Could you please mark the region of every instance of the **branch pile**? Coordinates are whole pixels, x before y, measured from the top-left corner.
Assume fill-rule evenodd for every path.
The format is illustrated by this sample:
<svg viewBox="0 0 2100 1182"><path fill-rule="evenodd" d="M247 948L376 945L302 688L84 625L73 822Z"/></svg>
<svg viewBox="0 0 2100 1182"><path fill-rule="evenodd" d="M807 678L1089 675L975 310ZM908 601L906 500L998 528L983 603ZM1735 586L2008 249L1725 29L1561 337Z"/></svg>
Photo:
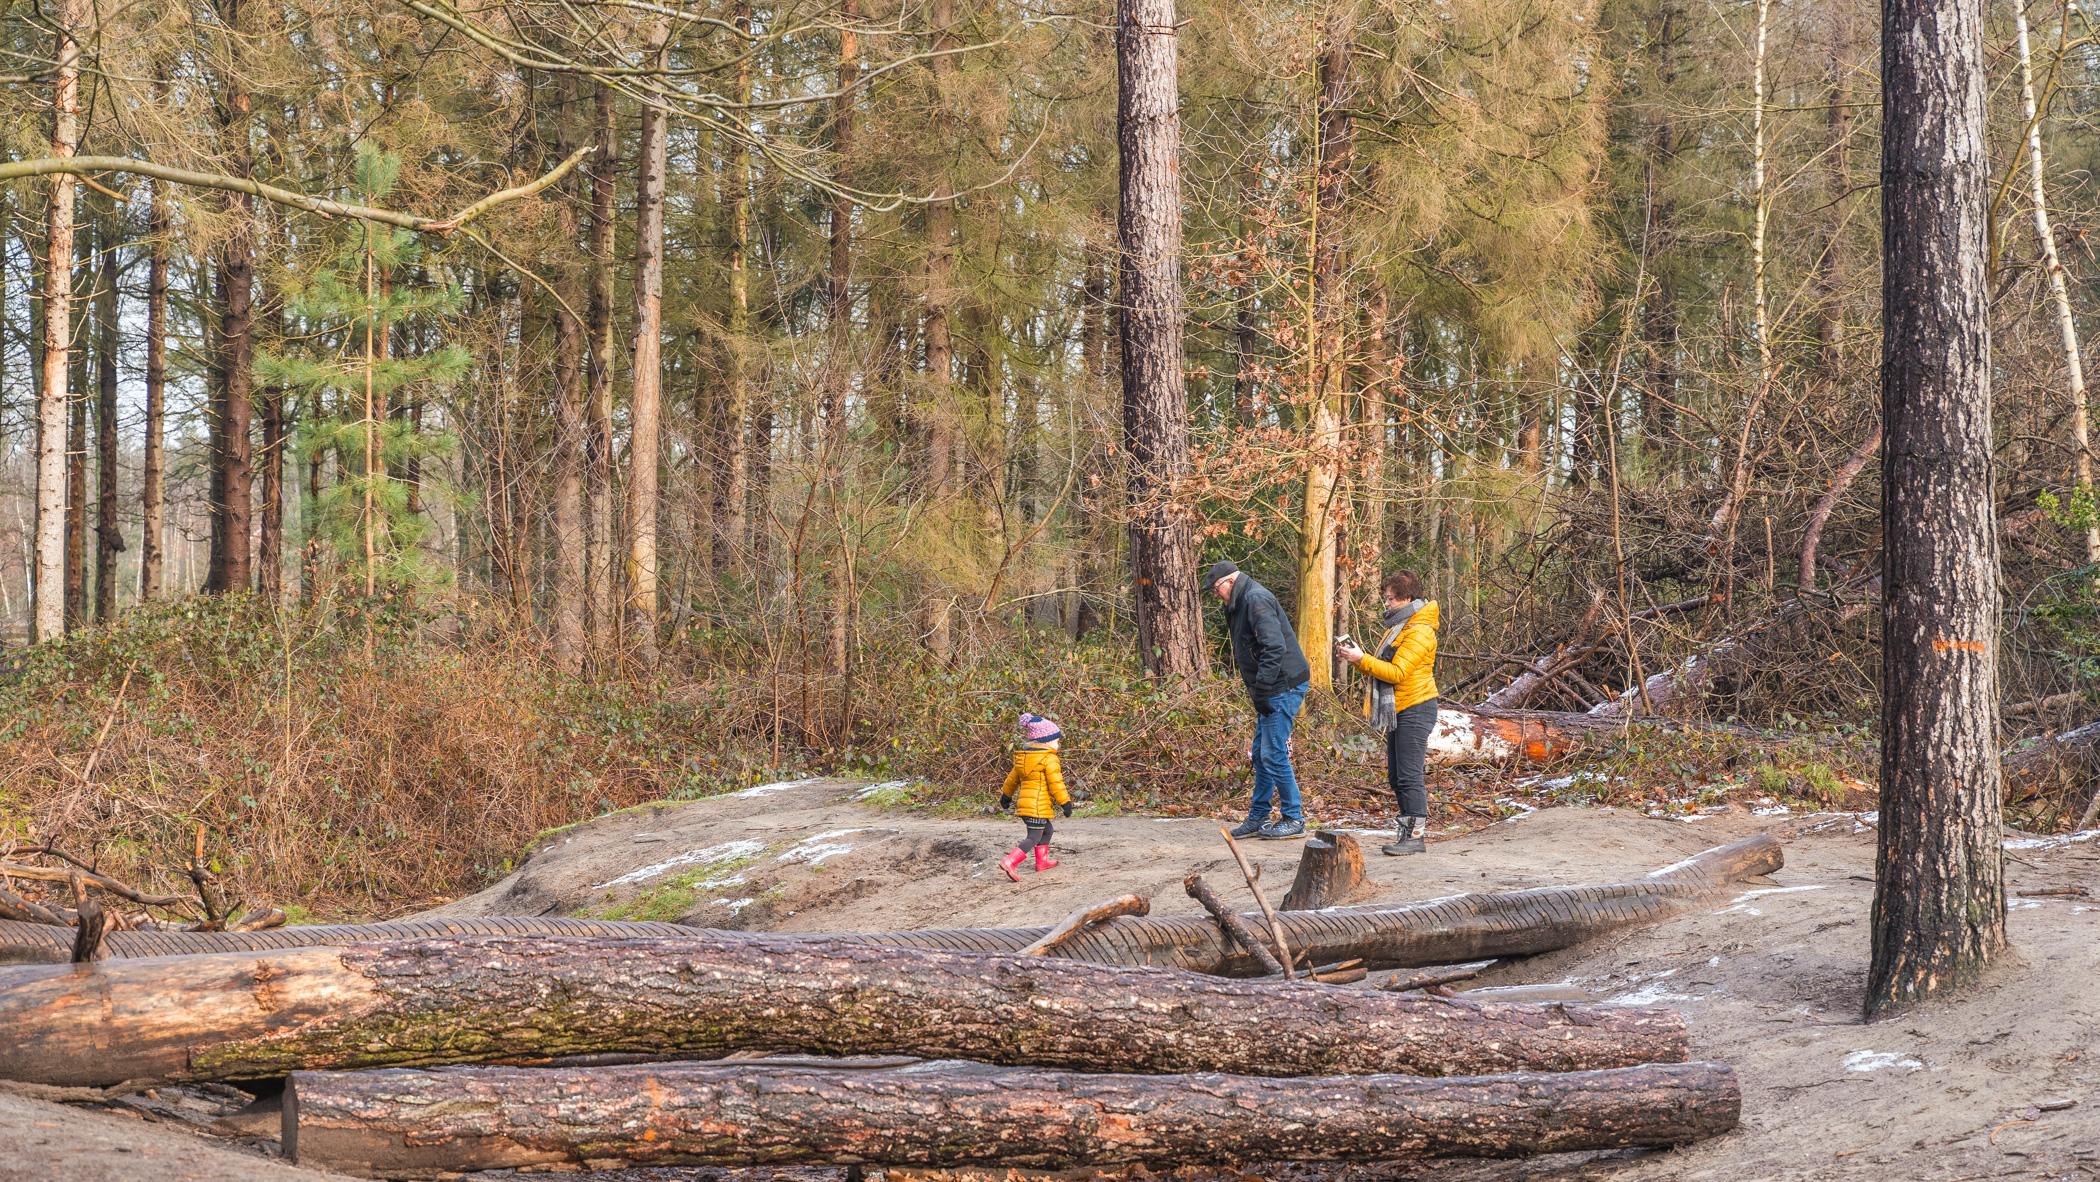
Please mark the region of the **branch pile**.
<svg viewBox="0 0 2100 1182"><path fill-rule="evenodd" d="M1274 913L1263 903L1250 923L1194 881L1218 919L1160 920L1135 896L1080 911L1056 929L1016 929L989 951L909 945L898 934L798 937L683 930L673 934L467 934L0 968L0 1078L55 1086L139 1088L173 1081L288 1079L282 1130L288 1156L336 1170L381 1177L431 1177L477 1169L645 1164L856 1164L1062 1168L1498 1156L1681 1143L1727 1131L1736 1122L1740 1093L1728 1067L1689 1062L1685 1022L1675 1011L1644 1007L1498 1003L1380 988L1363 971L1409 945L1554 947L1714 898L1735 876L1777 869L1770 843L1737 843L1628 884L1481 895L1398 908ZM1217 969L1264 961L1275 969L1256 981L1085 957L1089 945L1166 921L1210 932ZM1448 904L1479 923L1455 941L1439 930ZM1524 940L1510 925L1542 918L1548 930ZM288 936L289 929L213 939Z"/></svg>

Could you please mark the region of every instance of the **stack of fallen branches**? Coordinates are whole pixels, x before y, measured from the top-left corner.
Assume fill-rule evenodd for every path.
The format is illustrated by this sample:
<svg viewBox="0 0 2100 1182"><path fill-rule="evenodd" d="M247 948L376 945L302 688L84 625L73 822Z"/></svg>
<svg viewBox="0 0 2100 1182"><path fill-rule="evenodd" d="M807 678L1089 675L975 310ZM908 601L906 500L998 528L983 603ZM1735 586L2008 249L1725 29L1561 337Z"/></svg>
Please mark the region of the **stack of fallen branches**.
<svg viewBox="0 0 2100 1182"><path fill-rule="evenodd" d="M205 852L205 830L199 825L195 845L183 869L195 892L194 896L150 893L103 873L91 863L49 843L0 845L0 919L75 930L70 960L89 961L101 955L106 939L118 930L239 932L256 931L283 925L285 912L271 907L243 910L238 902L229 903ZM133 905L128 911L104 902L105 898Z"/></svg>
<svg viewBox="0 0 2100 1182"><path fill-rule="evenodd" d="M1136 896L1081 910L1055 929L1021 929L988 952L910 945L897 933L799 937L699 931L641 937L630 924L595 935L468 935L282 947L0 970L0 1078L64 1087L142 1087L174 1082L284 1079L283 1146L297 1160L375 1177L426 1177L487 1168L819 1163L1060 1168L1498 1156L1681 1143L1727 1131L1737 1120L1740 1092L1727 1066L1690 1062L1682 1015L1648 1007L1499 1003L1320 983L1363 980L1364 968L1477 948L1550 947L1713 900L1734 876L1777 869L1777 850L1766 838L1709 852L1634 883L1458 897L1400 908L1236 914L1215 906L1216 920L1161 920ZM1161 923L1189 943L1243 941L1239 954L1211 957L1220 970L1267 951L1279 974L1255 981L1083 957L1091 948L1149 947ZM301 928L259 933L168 933L188 941L290 941Z"/></svg>

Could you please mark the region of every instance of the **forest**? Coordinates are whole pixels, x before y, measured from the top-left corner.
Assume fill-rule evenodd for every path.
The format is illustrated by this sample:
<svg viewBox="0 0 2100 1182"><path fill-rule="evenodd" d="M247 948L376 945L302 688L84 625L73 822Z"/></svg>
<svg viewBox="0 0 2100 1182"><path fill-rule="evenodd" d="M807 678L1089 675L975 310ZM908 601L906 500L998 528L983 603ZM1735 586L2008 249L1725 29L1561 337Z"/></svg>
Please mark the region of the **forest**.
<svg viewBox="0 0 2100 1182"><path fill-rule="evenodd" d="M574 1052L577 1077L472 1075L517 1113L629 1095L633 1060L768 1051L1119 1072L1072 1030L1054 1054L935 1031L938 1010L1056 983L1149 998L1196 921L1216 953L1189 971L1628 1007L1626 1044L1330 1069L1335 1061L1177 1060L1135 1074L984 1084L1016 1107L990 1112L966 1071L934 1081L984 1146L887 1163L937 1167L1385 1161L1343 1112L1450 1105L1396 1136L1429 1157L1680 1145L1728 1132L1740 1103L1791 1103L1798 1064L1761 1066L1751 1005L1780 1005L1724 963L1754 896L1828 890L1752 945L1789 963L1826 928L1857 924L1844 956L1818 949L1810 1004L1853 1023L2003 974L2009 915L2037 977L1963 1004L2052 1006L2089 945L2075 860L2100 850L2100 501L2082 351L2100 303L2100 30L2073 0L0 0L0 962L184 954L210 998L220 958L354 941L373 960L256 969L312 996L364 995L422 954L459 981L647 980L642 938L689 968L668 992L736 1030L748 1003L696 983L751 950L875 996L867 973L912 975L921 1034L829 1033L757 1045L621 1009L610 992L543 1045L365 1055L380 1010L335 1010L292 1046L198 1013L147 1016L131 1076L80 1071L64 983L0 971L0 1013L35 1029L0 1082L117 1090L284 1079L282 1154L373 1177L587 1161L501 1122L422 1128L449 1077L370 1081L445 1064L540 1063ZM663 1164L884 1164L869 1145L912 1145L912 1082L874 1068L675 1066L666 1109L742 1113L739 1088L800 1088L818 1107L660 1146ZM1288 757L1315 840L1271 910L1259 866L1209 834L1264 777L1230 621L1205 573L1220 561L1273 590L1311 668ZM1378 688L1347 638L1377 639L1397 571L1439 610L1425 858L1369 878L1348 835L1394 829ZM1269 1078L1263 1088L1343 1086L1320 1076L1466 1076L1425 1092L1297 1093L1241 1149L1076 1147L1094 1131L1020 1135L1013 1112L1192 1103L1178 1072ZM1032 903L980 895L1016 717L1056 719L1068 873ZM1724 1005L1686 1001L1743 1074L1688 1058L1677 1003L1692 962L1609 983L1587 942L1640 921L1645 964L1711 948ZM1261 910L1146 919L1171 863L1238 881ZM387 1037L516 1034L432 980ZM1399 1039L1487 1039L1424 1010L1355 1018ZM1525 892L1599 883L1632 910L1546 913ZM1478 1130L1497 1103L1568 1105L1568 1128ZM1713 1159L1737 1176L1811 1176L1763 1141ZM989 951L1046 967L980 984L939 957ZM1401 913L1453 896L1473 909L1426 937ZM1371 934L1339 940L1307 914L1339 901ZM1944 1093L1918 1100L1920 1129L1964 1110ZM780 933L700 948L694 928ZM2066 1095L2094 1082L2050 1043Z"/></svg>

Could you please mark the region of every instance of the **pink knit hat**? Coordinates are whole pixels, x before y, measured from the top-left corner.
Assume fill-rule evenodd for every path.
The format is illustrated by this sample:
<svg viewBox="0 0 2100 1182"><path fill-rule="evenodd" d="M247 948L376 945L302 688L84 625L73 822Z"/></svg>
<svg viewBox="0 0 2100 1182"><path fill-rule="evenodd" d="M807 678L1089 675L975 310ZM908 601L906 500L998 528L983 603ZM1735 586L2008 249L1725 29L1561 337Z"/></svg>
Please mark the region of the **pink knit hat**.
<svg viewBox="0 0 2100 1182"><path fill-rule="evenodd" d="M1031 713L1024 713L1020 716L1019 727L1022 738L1030 742L1047 742L1061 739L1061 732L1057 724L1049 718Z"/></svg>

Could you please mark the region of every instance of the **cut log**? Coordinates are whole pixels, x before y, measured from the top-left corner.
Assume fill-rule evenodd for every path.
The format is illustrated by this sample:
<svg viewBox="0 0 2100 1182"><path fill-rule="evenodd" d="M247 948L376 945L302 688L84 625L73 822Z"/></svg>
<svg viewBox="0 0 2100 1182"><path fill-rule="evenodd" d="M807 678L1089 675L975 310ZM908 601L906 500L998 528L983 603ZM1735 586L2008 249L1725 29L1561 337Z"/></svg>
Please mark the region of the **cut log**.
<svg viewBox="0 0 2100 1182"><path fill-rule="evenodd" d="M1174 970L1101 966L1047 957L989 956L843 942L701 935L679 939L479 937L0 970L0 1079L72 1085L277 1078L296 1070L498 1062L584 1053L673 1053L701 1059L743 1050L844 1055L893 1054L1118 1072L1218 1071L1275 1076L1401 1072L1436 1075L1600 1068L1687 1058L1684 1020L1673 1011L1632 1007L1548 1007L1461 1003L1288 982L1242 982Z"/></svg>
<svg viewBox="0 0 2100 1182"><path fill-rule="evenodd" d="M1635 882L1473 894L1402 905L1284 913L1279 917L1291 945L1319 964L1360 957L1371 968L1415 967L1545 952L1706 906L1742 878L1773 873L1783 865L1782 849L1771 837L1758 836L1709 850ZM105 940L104 956L111 959L196 952L281 949L328 944L404 941L427 936L509 934L539 938L564 935L691 936L698 930L668 924L502 917L479 919L427 919L378 924L282 928L252 933L116 932ZM1052 958L1120 965L1157 965L1238 976L1256 976L1265 971L1254 957L1229 941L1207 916L1130 918L1079 933L1052 952ZM1047 927L915 930L880 933L781 935L781 939L829 940L846 938L879 945L1013 954L1046 935ZM66 928L0 921L0 961L64 964L70 955L72 932Z"/></svg>
<svg viewBox="0 0 2100 1182"><path fill-rule="evenodd" d="M2016 744L2002 759L2006 799L2019 802L2055 793L2066 793L2074 806L2087 806L2078 828L2092 825L2095 811L2100 803L2100 721L2069 730Z"/></svg>
<svg viewBox="0 0 2100 1182"><path fill-rule="evenodd" d="M1149 898L1135 894L1127 894L1106 902L1079 909L1069 915L1047 934L1021 951L1019 955L1030 956L1046 955L1078 933L1092 926L1119 917L1148 915L1150 908Z"/></svg>
<svg viewBox="0 0 2100 1182"><path fill-rule="evenodd" d="M1686 1143L1728 1132L1739 1120L1740 1088L1730 1068L1710 1062L1548 1075L1528 1074L1429 1080L1404 1076L1262 1079L1228 1075L1122 1076L1017 1071L958 1065L890 1072L792 1071L677 1064L582 1070L504 1068L297 1073L285 1092L282 1142L287 1157L302 1164L368 1177L427 1178L473 1170L610 1166L867 1164L923 1167L989 1165L1020 1168L1233 1166L1272 1161L1402 1161L1450 1156L1497 1157Z"/></svg>
<svg viewBox="0 0 2100 1182"><path fill-rule="evenodd" d="M1364 881L1363 854L1357 839L1351 834L1322 831L1306 841L1293 883L1280 905L1285 912L1317 910L1346 902L1362 888Z"/></svg>

